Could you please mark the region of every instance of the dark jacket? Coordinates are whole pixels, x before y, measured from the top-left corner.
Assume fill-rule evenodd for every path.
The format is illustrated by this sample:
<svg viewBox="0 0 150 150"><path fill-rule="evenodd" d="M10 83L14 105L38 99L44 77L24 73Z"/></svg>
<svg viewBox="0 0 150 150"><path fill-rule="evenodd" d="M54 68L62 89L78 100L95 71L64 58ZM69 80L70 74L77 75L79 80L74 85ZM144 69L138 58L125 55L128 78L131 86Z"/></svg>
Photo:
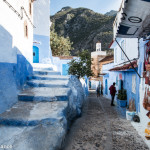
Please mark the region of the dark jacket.
<svg viewBox="0 0 150 150"><path fill-rule="evenodd" d="M97 93L100 93L100 87L97 87L97 91L96 89Z"/></svg>
<svg viewBox="0 0 150 150"><path fill-rule="evenodd" d="M113 96L115 96L116 92L116 87L113 85L111 85L109 89L110 90L110 94Z"/></svg>

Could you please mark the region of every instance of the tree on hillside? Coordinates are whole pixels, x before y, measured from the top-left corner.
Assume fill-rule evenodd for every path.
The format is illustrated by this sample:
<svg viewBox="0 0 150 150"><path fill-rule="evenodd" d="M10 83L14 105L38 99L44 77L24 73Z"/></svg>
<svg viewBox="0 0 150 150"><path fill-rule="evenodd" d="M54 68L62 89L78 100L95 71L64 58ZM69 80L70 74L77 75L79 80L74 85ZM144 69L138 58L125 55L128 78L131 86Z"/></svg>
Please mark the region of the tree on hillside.
<svg viewBox="0 0 150 150"><path fill-rule="evenodd" d="M69 64L69 71L68 69L69 74L78 76L79 78L82 77L86 76L88 77L93 75L93 73L91 69L91 55L88 50L83 50L85 51L80 52L78 56L78 58L72 60Z"/></svg>
<svg viewBox="0 0 150 150"><path fill-rule="evenodd" d="M58 36L58 34L52 30L50 34L50 43L52 51L52 54L55 56L68 56L70 55L70 51L73 49L72 46L73 43L71 43L69 37L65 38L62 36Z"/></svg>

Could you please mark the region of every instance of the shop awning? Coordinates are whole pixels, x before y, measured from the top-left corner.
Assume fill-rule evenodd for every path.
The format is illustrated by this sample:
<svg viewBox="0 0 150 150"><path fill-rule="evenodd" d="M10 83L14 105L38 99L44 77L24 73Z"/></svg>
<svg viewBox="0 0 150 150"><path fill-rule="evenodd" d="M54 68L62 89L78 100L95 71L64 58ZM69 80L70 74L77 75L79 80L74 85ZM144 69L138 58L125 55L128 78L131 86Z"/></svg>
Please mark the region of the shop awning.
<svg viewBox="0 0 150 150"><path fill-rule="evenodd" d="M135 67L133 68L137 68L138 67L137 62L138 61L133 61L131 66L131 63L125 64L121 66L115 67L109 70L110 71L125 71L126 70L133 69L132 65Z"/></svg>
<svg viewBox="0 0 150 150"><path fill-rule="evenodd" d="M116 37L127 38L139 38L144 37L150 35L150 0L123 0L119 11L117 15L113 25L114 27L114 40Z"/></svg>

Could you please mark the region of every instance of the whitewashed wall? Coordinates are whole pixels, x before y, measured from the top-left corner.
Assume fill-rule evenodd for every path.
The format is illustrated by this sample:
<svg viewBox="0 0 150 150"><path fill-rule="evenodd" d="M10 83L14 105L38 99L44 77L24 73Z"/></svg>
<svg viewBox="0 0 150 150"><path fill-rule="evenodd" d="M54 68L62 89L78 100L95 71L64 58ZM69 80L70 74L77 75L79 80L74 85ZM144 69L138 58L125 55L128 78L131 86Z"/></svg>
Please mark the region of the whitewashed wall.
<svg viewBox="0 0 150 150"><path fill-rule="evenodd" d="M32 48L33 44L33 27L31 23L29 21L26 15L30 16L29 17L32 22L32 15L30 15L29 8L29 1L27 0L13 0L15 1L10 0L6 0L18 13L17 15L15 12L4 2L6 1L1 0L0 3L0 57L0 113L4 112L6 110L11 107L11 106L17 102L18 98L17 96L19 91L17 90L21 90L25 82L26 82L27 76L32 74L32 68L31 64L33 60L33 52ZM25 37L24 23L26 20L28 27L28 37L29 38ZM22 6L26 12L27 13L25 14L21 9ZM18 17L18 14L20 15L21 18Z"/></svg>
<svg viewBox="0 0 150 150"><path fill-rule="evenodd" d="M125 45L124 50L129 59L132 60L135 58L138 58L138 39L136 38L117 38L117 40L120 45L120 47L123 40ZM122 53L121 49L115 41L112 46L110 47L114 49L114 65L118 65L127 61L129 60L127 59L125 55L123 60L121 57L121 53Z"/></svg>
<svg viewBox="0 0 150 150"><path fill-rule="evenodd" d="M67 63L71 62L71 59L61 59L58 57L53 57L53 63L56 67L56 70L60 72L61 72L61 76L62 74L62 65L65 64L69 64ZM78 57L73 57L76 58Z"/></svg>
<svg viewBox="0 0 150 150"><path fill-rule="evenodd" d="M103 77L103 94L106 98L111 99L111 97L110 93L109 88L113 83L114 81L116 84L116 78L118 75L118 73L116 72L110 72L109 70L114 67L114 63L108 63L110 64L106 64L102 66L102 69L103 73L107 74L107 75ZM108 89L107 93L108 93L106 96L105 91L105 81L107 78L108 85ZM118 90L118 88L119 88L117 84L116 85L116 90ZM116 100L117 95L115 98Z"/></svg>
<svg viewBox="0 0 150 150"><path fill-rule="evenodd" d="M0 58L0 62L16 63L17 61L17 54L21 54L30 62L32 62L33 58L32 54L33 36L33 27L28 20L25 14L23 14L23 18L22 20L9 8L7 4L2 1L0 1L0 44L0 49L1 53ZM29 15L29 10L28 5L29 7L29 1L23 0L21 3L19 0L15 1L8 0L8 1L21 15L21 6L23 6L26 10L28 14L32 21L32 17L33 16ZM28 26L28 38L24 37L24 22L26 19Z"/></svg>
<svg viewBox="0 0 150 150"><path fill-rule="evenodd" d="M34 17L33 21L36 28L34 28L34 42L40 43L38 44L34 44L35 47L36 45L39 49L39 63L52 63L52 54L50 46L50 0L38 0L34 2Z"/></svg>
<svg viewBox="0 0 150 150"><path fill-rule="evenodd" d="M49 36L49 34L50 28L49 30L50 24L50 0L38 0L34 2L34 26L35 24L36 28L34 28L34 34L40 35Z"/></svg>

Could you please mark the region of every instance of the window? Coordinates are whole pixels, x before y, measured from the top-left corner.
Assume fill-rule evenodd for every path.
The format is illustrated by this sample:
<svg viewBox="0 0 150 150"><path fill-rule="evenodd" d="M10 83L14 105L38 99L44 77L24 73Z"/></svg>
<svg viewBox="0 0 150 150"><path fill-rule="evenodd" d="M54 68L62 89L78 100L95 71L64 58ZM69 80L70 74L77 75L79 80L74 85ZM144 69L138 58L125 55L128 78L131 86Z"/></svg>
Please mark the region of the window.
<svg viewBox="0 0 150 150"><path fill-rule="evenodd" d="M136 75L132 75L132 91L135 95L136 93Z"/></svg>
<svg viewBox="0 0 150 150"><path fill-rule="evenodd" d="M124 60L125 57L124 56L123 50L125 52L125 50L124 39L121 43L121 48L122 46L123 52L121 49L121 60Z"/></svg>
<svg viewBox="0 0 150 150"><path fill-rule="evenodd" d="M24 23L24 35L27 39L28 37L28 25L26 20Z"/></svg>
<svg viewBox="0 0 150 150"><path fill-rule="evenodd" d="M29 12L31 16L32 14L32 2L33 1L29 0Z"/></svg>

